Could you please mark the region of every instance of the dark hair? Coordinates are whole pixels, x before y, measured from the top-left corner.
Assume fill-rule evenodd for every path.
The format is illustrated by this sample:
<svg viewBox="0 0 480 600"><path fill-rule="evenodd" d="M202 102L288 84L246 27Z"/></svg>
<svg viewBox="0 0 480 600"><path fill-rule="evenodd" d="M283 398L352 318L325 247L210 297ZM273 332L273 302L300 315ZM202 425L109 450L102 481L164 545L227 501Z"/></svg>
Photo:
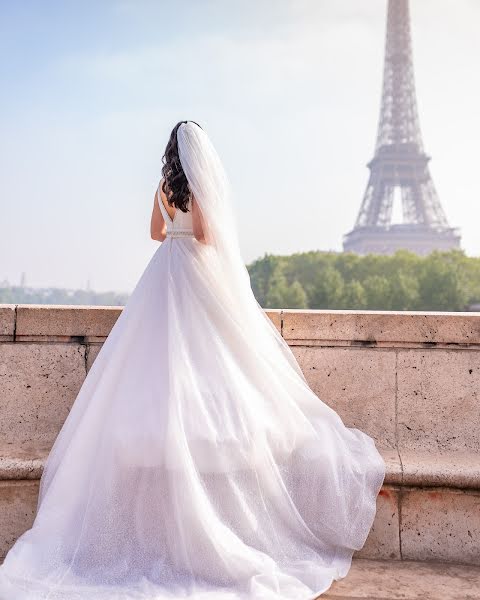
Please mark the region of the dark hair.
<svg viewBox="0 0 480 600"><path fill-rule="evenodd" d="M162 189L166 196L169 205L174 206L184 212L188 212L187 206L192 194L180 161L178 150L177 132L180 125L189 121L179 121L172 130L162 161L164 164L162 168L162 175L164 180L162 184ZM194 123L200 127L197 122L191 121Z"/></svg>

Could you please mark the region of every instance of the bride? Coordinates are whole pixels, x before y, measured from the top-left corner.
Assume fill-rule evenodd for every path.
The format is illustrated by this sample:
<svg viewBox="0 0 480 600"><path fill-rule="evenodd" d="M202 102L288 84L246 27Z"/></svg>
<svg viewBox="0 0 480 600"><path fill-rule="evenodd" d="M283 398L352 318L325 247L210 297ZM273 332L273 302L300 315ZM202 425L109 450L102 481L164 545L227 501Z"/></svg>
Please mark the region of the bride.
<svg viewBox="0 0 480 600"><path fill-rule="evenodd" d="M32 527L19 538L0 567L0 600L158 600L180 598L195 600L312 600L349 572L353 552L363 546L375 516L376 498L385 476L385 464L369 435L345 426L338 414L319 399L309 387L292 352L253 296L247 271L240 254L227 180L220 160L205 131L193 121L182 121L174 127L164 155L163 176L155 195L151 226L152 237L163 242L154 254L97 357L50 452L41 478L36 518Z"/></svg>

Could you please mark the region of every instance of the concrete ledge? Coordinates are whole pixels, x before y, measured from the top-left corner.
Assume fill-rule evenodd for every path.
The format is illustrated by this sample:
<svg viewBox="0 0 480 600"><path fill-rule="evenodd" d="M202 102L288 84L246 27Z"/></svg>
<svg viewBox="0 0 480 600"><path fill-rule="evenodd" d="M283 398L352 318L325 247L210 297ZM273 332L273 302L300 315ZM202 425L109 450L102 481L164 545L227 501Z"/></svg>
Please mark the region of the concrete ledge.
<svg viewBox="0 0 480 600"><path fill-rule="evenodd" d="M104 338L108 336L123 307L83 306L29 305L18 305L16 323L16 341L46 341L45 337L50 341L65 341L70 338L91 338Z"/></svg>
<svg viewBox="0 0 480 600"><path fill-rule="evenodd" d="M399 451L379 448L386 465L386 471L385 484L410 487L429 488L439 487L466 490L475 490L480 491L480 454L473 452L455 452L449 453L413 451Z"/></svg>
<svg viewBox="0 0 480 600"><path fill-rule="evenodd" d="M447 488L480 490L480 456L472 453L438 454L415 452L410 452L406 455L398 455L397 451L388 449L379 449L386 464L386 471L385 484L426 488L431 487L443 487ZM50 450L51 444L38 442L21 444L9 443L0 444L0 480L16 480L40 478L43 471L43 467Z"/></svg>
<svg viewBox="0 0 480 600"><path fill-rule="evenodd" d="M19 304L21 305L0 305L0 341L35 342L63 342L100 343L105 340L123 309L123 306L84 306ZM281 330L281 310L270 310L265 312L280 333Z"/></svg>
<svg viewBox="0 0 480 600"><path fill-rule="evenodd" d="M2 304L0 307L0 341L13 341L15 332L15 305Z"/></svg>
<svg viewBox="0 0 480 600"><path fill-rule="evenodd" d="M309 345L314 341L317 345L378 346L415 347L455 346L480 348L480 313L466 312L457 312L371 311L289 310L283 309L282 314L282 330L284 338L290 343Z"/></svg>
<svg viewBox="0 0 480 600"><path fill-rule="evenodd" d="M0 445L0 481L40 479L46 459L50 451L50 444L26 444L18 445L9 443Z"/></svg>
<svg viewBox="0 0 480 600"><path fill-rule="evenodd" d="M290 345L303 345L393 347L417 347L421 348L452 347L480 349L480 313L466 312L374 311L266 309L266 313ZM123 307L50 305L0 305L0 335L12 338L14 334L17 341L65 341L69 338L85 338L89 340L101 341L107 337Z"/></svg>
<svg viewBox="0 0 480 600"><path fill-rule="evenodd" d="M458 564L447 564L439 562L431 563L424 563L416 561L382 561L376 560L354 559L348 575L343 579L333 583L329 590L318 600L480 600L480 568Z"/></svg>
<svg viewBox="0 0 480 600"><path fill-rule="evenodd" d="M402 484L407 486L430 487L443 487L465 489L480 490L480 454L470 452L453 452L449 453L412 451L403 451L400 453L402 464Z"/></svg>

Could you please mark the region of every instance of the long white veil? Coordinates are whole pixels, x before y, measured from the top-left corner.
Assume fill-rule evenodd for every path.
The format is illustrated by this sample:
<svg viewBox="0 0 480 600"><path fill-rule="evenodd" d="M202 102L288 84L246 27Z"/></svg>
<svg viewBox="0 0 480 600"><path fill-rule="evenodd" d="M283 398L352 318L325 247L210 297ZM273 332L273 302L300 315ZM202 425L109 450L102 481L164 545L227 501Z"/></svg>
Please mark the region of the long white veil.
<svg viewBox="0 0 480 600"><path fill-rule="evenodd" d="M280 348L283 356L305 382L304 376L288 345L266 315L256 299L251 288L249 274L242 257L233 207L231 186L219 155L205 131L194 122L189 121L180 125L177 131L177 137L180 161L193 195L201 212L207 242L213 248L212 260L216 262L216 271L220 280L220 287L227 297L232 310L237 310L245 328L252 326L257 333L256 343L269 345L275 342L277 353ZM259 328L266 330L267 335L262 337ZM269 327L265 328L265 321L268 321ZM261 348L266 351L268 356L269 348Z"/></svg>
<svg viewBox="0 0 480 600"><path fill-rule="evenodd" d="M235 287L244 288L249 285L248 272L242 259L231 199L231 188L222 163L214 147L205 131L194 122L189 121L180 125L177 132L178 147L180 160L190 188L202 215L207 243L213 246L224 273Z"/></svg>

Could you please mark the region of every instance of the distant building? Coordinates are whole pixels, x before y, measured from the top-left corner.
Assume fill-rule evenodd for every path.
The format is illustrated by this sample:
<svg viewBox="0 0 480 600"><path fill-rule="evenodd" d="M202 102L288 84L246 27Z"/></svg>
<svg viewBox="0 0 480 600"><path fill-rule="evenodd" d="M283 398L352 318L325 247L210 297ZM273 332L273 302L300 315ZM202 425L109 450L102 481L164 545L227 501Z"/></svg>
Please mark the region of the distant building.
<svg viewBox="0 0 480 600"><path fill-rule="evenodd" d="M370 175L359 213L352 231L345 235L343 245L344 251L351 251L361 254L371 253L390 254L402 248L424 255L434 250L447 250L460 247L460 234L458 230L450 227L438 197L428 168L429 156L424 152L418 117L413 68L408 0L389 0L387 22L386 46L380 116L374 158L369 162ZM403 222L397 224L391 222L395 199L401 203Z"/></svg>

